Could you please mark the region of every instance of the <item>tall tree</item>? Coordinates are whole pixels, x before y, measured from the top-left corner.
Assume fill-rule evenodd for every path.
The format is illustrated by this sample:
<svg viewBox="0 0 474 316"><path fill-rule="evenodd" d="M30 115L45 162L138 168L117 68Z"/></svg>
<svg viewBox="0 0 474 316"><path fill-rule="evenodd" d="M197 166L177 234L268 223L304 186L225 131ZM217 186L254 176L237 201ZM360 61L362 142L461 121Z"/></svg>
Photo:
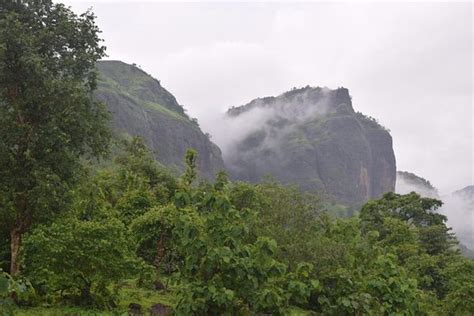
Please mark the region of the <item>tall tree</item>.
<svg viewBox="0 0 474 316"><path fill-rule="evenodd" d="M11 254L10 271L13 276L19 272L18 256L22 235L38 222L50 218L56 213L64 209L67 193L78 177L81 166L80 157L94 157L105 152L109 137L107 124L108 116L105 106L94 101L91 95L96 86L95 62L105 55L105 48L101 43L93 12L86 12L78 16L62 4L56 4L49 0L25 0L21 1L1 1L0 6L0 219L0 225L9 230Z"/></svg>

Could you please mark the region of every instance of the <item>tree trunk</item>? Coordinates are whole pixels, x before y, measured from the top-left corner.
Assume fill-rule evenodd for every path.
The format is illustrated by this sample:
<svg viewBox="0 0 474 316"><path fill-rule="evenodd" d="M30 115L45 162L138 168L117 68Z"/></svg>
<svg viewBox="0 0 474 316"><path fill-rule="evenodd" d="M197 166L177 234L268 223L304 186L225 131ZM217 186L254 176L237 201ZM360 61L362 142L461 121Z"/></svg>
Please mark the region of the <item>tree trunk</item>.
<svg viewBox="0 0 474 316"><path fill-rule="evenodd" d="M161 281L161 270L162 262L165 256L166 252L166 237L167 239L166 233L162 231L159 239L156 246L157 252L155 257L156 275L155 286L155 290L164 290L166 289L164 285Z"/></svg>
<svg viewBox="0 0 474 316"><path fill-rule="evenodd" d="M17 275L20 271L20 267L19 265L18 258L21 242L21 233L17 228L13 228L10 234L11 244L11 257L10 270L10 274L13 276Z"/></svg>
<svg viewBox="0 0 474 316"><path fill-rule="evenodd" d="M165 232L160 233L160 237L157 243L157 251L155 259L155 264L158 270L159 269L160 269L161 264L166 252L165 244L166 242L166 236Z"/></svg>

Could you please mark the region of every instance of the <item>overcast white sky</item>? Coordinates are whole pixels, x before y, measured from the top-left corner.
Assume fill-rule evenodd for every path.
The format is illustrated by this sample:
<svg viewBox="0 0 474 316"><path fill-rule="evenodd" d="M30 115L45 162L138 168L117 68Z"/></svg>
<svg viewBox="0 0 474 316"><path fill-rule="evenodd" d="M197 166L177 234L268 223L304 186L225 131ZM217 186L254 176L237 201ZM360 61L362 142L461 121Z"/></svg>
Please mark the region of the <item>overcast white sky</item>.
<svg viewBox="0 0 474 316"><path fill-rule="evenodd" d="M279 94L292 88L306 85L334 87L344 86L350 90L355 109L376 118L392 132L398 169L411 171L428 179L443 192L447 193L473 183L473 79L472 75L473 41L473 10L471 2L417 2L385 3L363 2L352 3L230 2L184 2L98 1L64 0L78 12L92 6L108 50L109 58L137 64L158 79L188 110L191 116L197 117L206 132L217 133L220 128L216 113L221 113L231 106L244 104L257 97Z"/></svg>

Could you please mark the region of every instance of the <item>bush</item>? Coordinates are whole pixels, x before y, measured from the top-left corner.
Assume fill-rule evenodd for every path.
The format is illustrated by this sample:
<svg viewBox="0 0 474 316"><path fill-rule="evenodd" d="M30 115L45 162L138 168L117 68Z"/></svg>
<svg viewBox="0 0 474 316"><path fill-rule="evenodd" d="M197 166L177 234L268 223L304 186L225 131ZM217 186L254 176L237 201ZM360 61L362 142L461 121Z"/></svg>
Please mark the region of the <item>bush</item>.
<svg viewBox="0 0 474 316"><path fill-rule="evenodd" d="M30 305L35 302L36 294L31 284L28 280L24 279L20 279L16 280L11 277L8 273L4 272L0 269L0 316L8 315L12 315L15 307L15 302L24 305Z"/></svg>
<svg viewBox="0 0 474 316"><path fill-rule="evenodd" d="M118 219L110 218L105 221L83 221L72 218L53 223L52 225L39 227L26 237L24 243L23 256L24 272L41 294L54 293L75 304L106 308L114 307L115 302L109 286L112 283L135 275L141 263L135 256L124 226Z"/></svg>

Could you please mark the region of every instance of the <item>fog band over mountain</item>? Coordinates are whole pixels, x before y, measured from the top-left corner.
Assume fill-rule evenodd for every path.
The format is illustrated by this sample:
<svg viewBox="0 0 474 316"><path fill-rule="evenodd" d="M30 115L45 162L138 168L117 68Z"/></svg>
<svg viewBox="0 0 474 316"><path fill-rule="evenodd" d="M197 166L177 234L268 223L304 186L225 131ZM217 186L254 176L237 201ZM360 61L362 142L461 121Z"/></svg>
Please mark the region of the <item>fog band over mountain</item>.
<svg viewBox="0 0 474 316"><path fill-rule="evenodd" d="M474 250L474 187L470 186L458 191L450 193L448 192L440 192L428 181L412 173L404 172L397 172L396 192L402 194L406 194L414 191L424 197L436 198L443 201L443 205L436 211L447 216L447 223L453 230L460 242L469 248Z"/></svg>
<svg viewBox="0 0 474 316"><path fill-rule="evenodd" d="M268 97L255 99L246 105L239 107L232 107L218 120L210 127L213 135L213 140L222 150L224 157L232 155L236 145L254 132L259 131L267 135L263 141L262 146L274 146L275 140L271 136L275 136L275 127L279 125L279 137L290 132L294 129L294 125L285 124L285 122L291 122L294 124L299 124L309 119L313 119L327 114L330 106L330 88L313 88L307 87L300 89L295 89L285 93L277 97ZM298 97L291 97L292 94Z"/></svg>

